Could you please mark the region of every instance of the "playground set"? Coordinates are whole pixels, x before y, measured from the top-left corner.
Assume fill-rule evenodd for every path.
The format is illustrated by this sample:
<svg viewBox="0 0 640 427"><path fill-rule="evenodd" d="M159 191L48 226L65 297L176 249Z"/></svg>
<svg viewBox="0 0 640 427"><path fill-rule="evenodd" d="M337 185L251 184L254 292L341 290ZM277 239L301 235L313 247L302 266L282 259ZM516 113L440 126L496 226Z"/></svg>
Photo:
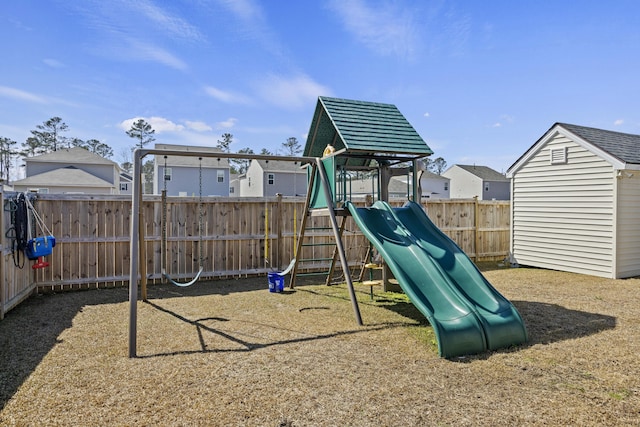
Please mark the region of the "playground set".
<svg viewBox="0 0 640 427"><path fill-rule="evenodd" d="M489 283L468 256L447 236L433 224L420 204L420 177L422 170L420 159L434 153L394 105L323 97L319 97L302 157L290 157L219 153L215 157L293 161L302 163L307 167L308 189L295 254L300 255L305 244L305 233L309 233L308 219L317 216L328 217L335 247L327 279L328 284L336 265L340 262L357 323L363 325L343 241L346 219L350 216L370 243L363 267L369 269L382 268L384 284L390 274L415 306L428 320L434 329L440 356L448 358L518 345L527 341L526 329L517 309ZM136 357L136 325L138 278L144 283L144 274L139 275L140 239L131 238L129 357ZM143 157L149 154L213 156L209 153L140 149L134 154L134 188L132 200L131 236L138 235L141 194L140 174ZM353 173L370 175L378 185L371 204L361 207L351 200L349 185ZM291 273L289 287L294 290L300 267L306 260L296 255L285 271L269 273L269 291L282 290L285 275ZM388 186L392 176L406 176L409 199L403 207L395 208L390 205ZM384 262L380 265L372 262L371 255L375 249ZM143 298L146 299L145 284L141 283ZM196 281L202 270L202 266L197 276L187 286Z"/></svg>

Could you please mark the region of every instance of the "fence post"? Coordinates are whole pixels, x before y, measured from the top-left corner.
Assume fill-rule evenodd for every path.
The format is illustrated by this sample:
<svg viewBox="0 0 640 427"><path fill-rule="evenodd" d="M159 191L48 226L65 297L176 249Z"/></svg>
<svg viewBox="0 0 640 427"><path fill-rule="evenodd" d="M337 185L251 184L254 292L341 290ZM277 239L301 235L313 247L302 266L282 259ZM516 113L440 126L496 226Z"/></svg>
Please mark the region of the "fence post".
<svg viewBox="0 0 640 427"><path fill-rule="evenodd" d="M478 261L479 247L479 199L477 195L474 198L474 260L477 264Z"/></svg>
<svg viewBox="0 0 640 427"><path fill-rule="evenodd" d="M282 256L284 252L283 229L282 231L283 223L283 218L284 210L282 207L282 198L283 198L281 193L276 193L276 203L274 216L275 222L277 244L276 249L276 261L275 265L279 271L283 268L282 260Z"/></svg>

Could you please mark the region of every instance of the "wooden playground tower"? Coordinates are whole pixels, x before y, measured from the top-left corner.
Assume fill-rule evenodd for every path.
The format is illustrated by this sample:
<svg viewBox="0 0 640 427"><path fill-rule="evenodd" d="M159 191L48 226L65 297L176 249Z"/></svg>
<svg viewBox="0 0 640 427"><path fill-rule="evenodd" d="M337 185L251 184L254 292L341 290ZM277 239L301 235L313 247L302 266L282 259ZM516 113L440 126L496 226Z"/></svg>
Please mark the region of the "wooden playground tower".
<svg viewBox="0 0 640 427"><path fill-rule="evenodd" d="M290 281L290 288L294 288L300 264L304 260L299 258L303 248L309 217L325 216L329 218L335 241L335 247L326 280L329 285L339 258L358 324L363 325L357 303L351 274L342 239L349 211L342 206L351 196L349 189L350 174L354 172L372 175L376 181L374 199L389 201L388 185L393 176L403 175L412 178L411 193L407 198L420 202L419 176L419 160L434 153L394 105L332 98L319 97L303 156L316 158L308 167L308 191L295 254L297 254ZM389 270L383 266L383 283L386 290L389 285ZM364 263L369 262L369 250Z"/></svg>
<svg viewBox="0 0 640 427"><path fill-rule="evenodd" d="M330 278L338 257L342 266L357 322L363 325L342 240L345 220L350 213L341 205L348 200L347 177L350 172L375 172L377 177L377 200L389 201L388 185L392 176L411 174L413 184L410 199L420 201L418 160L434 153L394 105L324 97L319 97L304 152L302 157L292 157L187 151L155 149L139 149L134 151L130 254L129 315L129 357L137 357L137 316L138 280L142 286L144 296L146 274L144 263L138 262L145 257L140 229L142 195L141 176L143 158L148 155L166 155L290 161L307 164L309 184L302 223L295 253L300 255L308 218L314 216L329 216L336 246L330 268ZM290 287L294 287L299 265L297 257L291 275ZM338 216L342 222L338 226Z"/></svg>

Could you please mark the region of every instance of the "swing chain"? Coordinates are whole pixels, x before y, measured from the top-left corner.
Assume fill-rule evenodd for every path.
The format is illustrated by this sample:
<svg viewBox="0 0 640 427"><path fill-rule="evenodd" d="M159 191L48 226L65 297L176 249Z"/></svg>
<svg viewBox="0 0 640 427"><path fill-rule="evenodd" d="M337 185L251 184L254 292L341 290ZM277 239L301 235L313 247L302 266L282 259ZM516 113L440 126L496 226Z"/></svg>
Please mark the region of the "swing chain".
<svg viewBox="0 0 640 427"><path fill-rule="evenodd" d="M198 204L199 208L199 222L198 226L199 240L199 245L198 249L199 255L199 267L202 268L204 263L203 260L203 237L202 239L203 231L203 206L202 183L202 156L199 159L199 200Z"/></svg>

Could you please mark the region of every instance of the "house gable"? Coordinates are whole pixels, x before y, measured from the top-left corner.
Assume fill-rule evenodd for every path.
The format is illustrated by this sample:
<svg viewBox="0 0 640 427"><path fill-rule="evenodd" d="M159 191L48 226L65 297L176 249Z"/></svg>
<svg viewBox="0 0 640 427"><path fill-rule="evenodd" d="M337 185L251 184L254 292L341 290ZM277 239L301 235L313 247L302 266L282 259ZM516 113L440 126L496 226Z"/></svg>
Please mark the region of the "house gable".
<svg viewBox="0 0 640 427"><path fill-rule="evenodd" d="M507 177L511 178L516 172L547 146L549 142L561 136L580 146L591 153L607 161L616 169L629 169L640 170L640 135L633 135L562 123L556 123L507 170Z"/></svg>
<svg viewBox="0 0 640 427"><path fill-rule="evenodd" d="M87 188L90 182L96 183L96 191L104 193L104 186L98 182L106 182L111 187L118 188L120 180L120 167L114 162L80 147L74 147L69 149L63 149L38 156L25 158L26 172L26 179L39 176L41 178L52 172L62 170L62 173L51 175L54 180L49 187L54 188L80 187ZM83 178L82 182L78 181L69 174L64 172L67 168L72 168L83 171L96 179ZM51 192L62 192L62 190L56 190Z"/></svg>

